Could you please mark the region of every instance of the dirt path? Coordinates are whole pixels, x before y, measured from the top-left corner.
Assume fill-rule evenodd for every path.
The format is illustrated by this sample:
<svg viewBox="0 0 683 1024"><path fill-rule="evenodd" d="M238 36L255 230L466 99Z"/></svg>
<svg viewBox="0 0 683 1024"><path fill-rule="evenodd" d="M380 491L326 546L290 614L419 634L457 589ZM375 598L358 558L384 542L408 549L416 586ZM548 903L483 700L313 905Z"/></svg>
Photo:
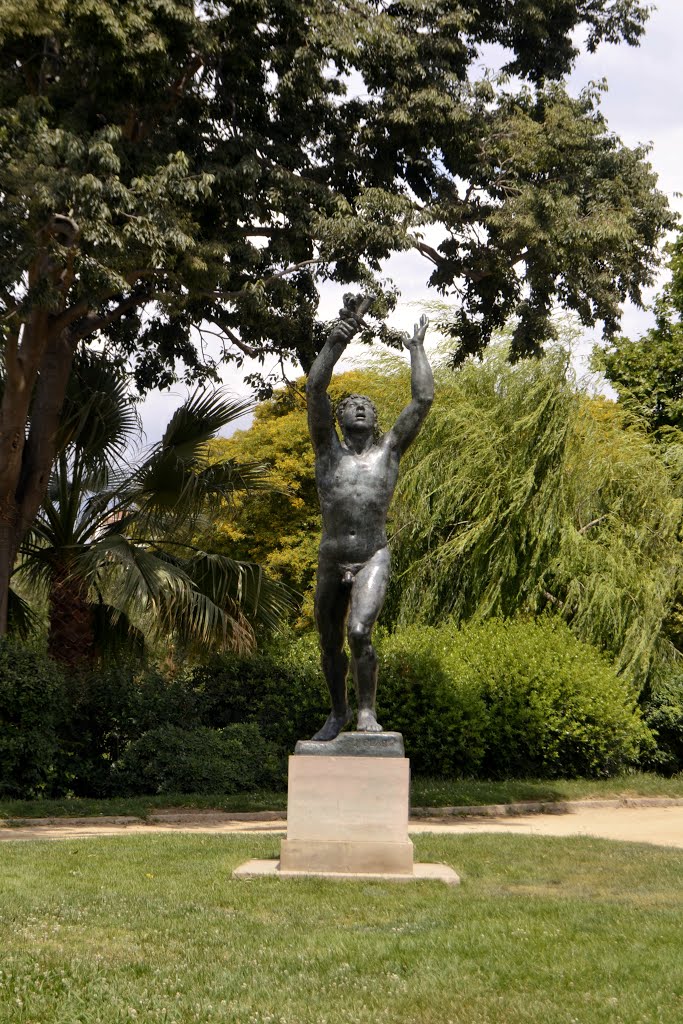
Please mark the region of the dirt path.
<svg viewBox="0 0 683 1024"><path fill-rule="evenodd" d="M613 803L607 801L602 804L586 802L566 805L564 813L517 814L511 813L496 814L496 808L490 808L486 814L463 817L445 816L411 818L409 830L412 834L430 832L457 834L487 832L514 834L563 836L584 835L620 841L641 842L683 849L683 803L677 802L671 805L639 806L635 800L628 806L604 806ZM215 834L246 833L282 833L287 829L284 817L274 811L242 815L217 812L178 812L153 815L146 821L133 818L24 819L19 827L10 827L0 820L0 841L58 840L170 832Z"/></svg>

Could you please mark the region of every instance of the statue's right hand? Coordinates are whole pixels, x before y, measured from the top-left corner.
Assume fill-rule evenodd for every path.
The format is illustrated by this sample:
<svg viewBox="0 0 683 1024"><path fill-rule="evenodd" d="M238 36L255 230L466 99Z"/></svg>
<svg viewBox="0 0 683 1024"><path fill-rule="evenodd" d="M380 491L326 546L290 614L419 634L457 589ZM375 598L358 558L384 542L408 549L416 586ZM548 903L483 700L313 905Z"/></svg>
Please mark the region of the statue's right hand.
<svg viewBox="0 0 683 1024"><path fill-rule="evenodd" d="M339 318L332 329L329 338L330 343L347 345L352 338L363 325L362 317L372 306L375 300L375 296L369 295L346 293L343 297L344 306L340 311Z"/></svg>
<svg viewBox="0 0 683 1024"><path fill-rule="evenodd" d="M343 307L340 311L340 318L344 320L351 320L360 324L362 320L363 315L371 308L375 301L375 296L371 295L346 293L343 297Z"/></svg>
<svg viewBox="0 0 683 1024"><path fill-rule="evenodd" d="M345 346L349 343L358 330L360 325L358 320L355 318L342 319L338 320L334 325L328 339L330 343L336 343Z"/></svg>

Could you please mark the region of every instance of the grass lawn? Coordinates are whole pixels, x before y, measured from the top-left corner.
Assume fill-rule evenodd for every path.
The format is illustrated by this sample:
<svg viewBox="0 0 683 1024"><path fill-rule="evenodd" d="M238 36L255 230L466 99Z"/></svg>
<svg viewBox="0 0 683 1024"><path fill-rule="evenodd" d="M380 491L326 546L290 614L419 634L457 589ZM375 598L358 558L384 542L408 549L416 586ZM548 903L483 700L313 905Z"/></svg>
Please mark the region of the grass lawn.
<svg viewBox="0 0 683 1024"><path fill-rule="evenodd" d="M412 783L411 803L414 807L473 806L487 804L503 804L521 801L556 801L603 798L619 796L683 797L683 774L670 778L644 773L633 772L602 780L516 780L497 782L470 780L447 780L416 778ZM104 799L13 800L0 798L0 818L108 815L133 815L144 818L151 812L171 807L214 808L232 811L286 810L286 792L259 792L233 795L211 795L173 794L161 796Z"/></svg>
<svg viewBox="0 0 683 1024"><path fill-rule="evenodd" d="M456 889L428 882L402 885L266 879L233 882L229 871L250 856L277 856L277 837L158 835L76 841L3 843L0 853L0 1021L25 1024L92 1024L218 1022L241 1024L636 1024L679 1024L683 1017L683 893L683 852L582 838L564 839L511 836L421 836L416 839L417 858L450 863L464 880Z"/></svg>

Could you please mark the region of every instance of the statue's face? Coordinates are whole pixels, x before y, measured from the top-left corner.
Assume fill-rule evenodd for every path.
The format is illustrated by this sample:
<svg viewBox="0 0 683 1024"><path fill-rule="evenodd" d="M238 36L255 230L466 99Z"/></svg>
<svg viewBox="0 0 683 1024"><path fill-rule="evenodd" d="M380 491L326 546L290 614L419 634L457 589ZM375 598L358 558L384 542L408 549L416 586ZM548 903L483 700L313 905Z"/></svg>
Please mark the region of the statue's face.
<svg viewBox="0 0 683 1024"><path fill-rule="evenodd" d="M376 417L371 401L361 396L347 400L343 408L341 420L341 427L344 434L348 432L355 433L361 431L374 434L376 423Z"/></svg>

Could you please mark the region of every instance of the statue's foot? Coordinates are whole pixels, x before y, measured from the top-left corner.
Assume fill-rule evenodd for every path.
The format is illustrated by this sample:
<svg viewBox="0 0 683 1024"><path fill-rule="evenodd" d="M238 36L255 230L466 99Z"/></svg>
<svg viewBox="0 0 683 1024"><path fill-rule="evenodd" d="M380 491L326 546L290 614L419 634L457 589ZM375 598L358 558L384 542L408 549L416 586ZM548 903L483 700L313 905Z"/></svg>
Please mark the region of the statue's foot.
<svg viewBox="0 0 683 1024"><path fill-rule="evenodd" d="M361 709L358 714L357 723L357 731L362 732L383 732L382 727L378 722L375 713L372 709Z"/></svg>
<svg viewBox="0 0 683 1024"><path fill-rule="evenodd" d="M331 712L322 728L312 737L313 740L324 741L328 741L334 739L346 726L351 721L352 717L351 711L347 709L344 713L338 714Z"/></svg>

